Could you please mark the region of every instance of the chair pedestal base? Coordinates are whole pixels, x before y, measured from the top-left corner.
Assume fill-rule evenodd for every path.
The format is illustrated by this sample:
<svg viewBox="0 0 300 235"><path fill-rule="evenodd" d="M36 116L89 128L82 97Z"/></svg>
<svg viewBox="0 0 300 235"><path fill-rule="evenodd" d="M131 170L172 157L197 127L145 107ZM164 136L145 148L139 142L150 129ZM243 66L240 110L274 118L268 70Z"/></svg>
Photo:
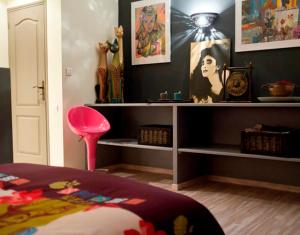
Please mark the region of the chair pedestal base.
<svg viewBox="0 0 300 235"><path fill-rule="evenodd" d="M86 143L87 153L87 161L88 169L89 171L93 171L95 170L96 162L96 156L97 142L99 138L98 134L97 136L88 136L84 137L85 143Z"/></svg>

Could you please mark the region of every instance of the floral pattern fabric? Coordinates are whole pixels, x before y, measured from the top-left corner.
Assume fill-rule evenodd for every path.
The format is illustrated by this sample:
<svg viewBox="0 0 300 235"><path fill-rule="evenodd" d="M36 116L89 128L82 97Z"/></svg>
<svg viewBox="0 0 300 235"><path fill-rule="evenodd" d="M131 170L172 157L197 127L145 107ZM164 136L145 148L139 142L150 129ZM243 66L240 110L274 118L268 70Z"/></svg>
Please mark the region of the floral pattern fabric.
<svg viewBox="0 0 300 235"><path fill-rule="evenodd" d="M207 209L195 201L187 197L151 186L99 172L90 172L68 168L43 166L30 164L6 164L0 166L0 234L36 234L58 234L62 233L77 234L133 235L163 235L224 234L218 223Z"/></svg>

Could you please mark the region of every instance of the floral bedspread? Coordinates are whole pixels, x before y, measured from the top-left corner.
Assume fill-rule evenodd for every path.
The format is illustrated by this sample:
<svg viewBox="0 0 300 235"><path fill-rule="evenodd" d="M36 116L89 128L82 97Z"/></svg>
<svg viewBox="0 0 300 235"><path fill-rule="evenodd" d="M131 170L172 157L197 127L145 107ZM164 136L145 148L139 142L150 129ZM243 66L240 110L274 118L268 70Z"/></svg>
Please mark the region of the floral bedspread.
<svg viewBox="0 0 300 235"><path fill-rule="evenodd" d="M70 234L131 235L177 235L224 234L220 226L210 212L203 206L197 202L185 196L148 185L100 172L91 172L69 168L44 166L31 164L18 164L6 164L0 165L0 235L11 234L25 235L38 234Z"/></svg>

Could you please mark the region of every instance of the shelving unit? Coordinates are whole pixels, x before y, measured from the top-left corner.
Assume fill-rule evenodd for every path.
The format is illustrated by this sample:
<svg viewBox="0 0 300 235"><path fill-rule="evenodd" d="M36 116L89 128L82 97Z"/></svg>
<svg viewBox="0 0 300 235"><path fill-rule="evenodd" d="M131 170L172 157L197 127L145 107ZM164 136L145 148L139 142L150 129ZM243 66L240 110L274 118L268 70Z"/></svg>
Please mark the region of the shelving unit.
<svg viewBox="0 0 300 235"><path fill-rule="evenodd" d="M240 140L240 130L251 127L258 123L286 126L300 129L300 103L224 103L204 104L182 103L128 103L124 104L86 104L104 114L110 122L112 127L111 131L98 141L99 162L98 167L103 167L107 165L125 163L161 168L173 171L173 184L178 185L199 176L206 175L219 175L229 177L238 177L249 180L267 181L274 183L291 185L300 187L300 154L286 157L241 153L239 148ZM137 142L138 127L147 124L173 125L173 147L167 147L140 145ZM254 168L249 170L248 166Z"/></svg>

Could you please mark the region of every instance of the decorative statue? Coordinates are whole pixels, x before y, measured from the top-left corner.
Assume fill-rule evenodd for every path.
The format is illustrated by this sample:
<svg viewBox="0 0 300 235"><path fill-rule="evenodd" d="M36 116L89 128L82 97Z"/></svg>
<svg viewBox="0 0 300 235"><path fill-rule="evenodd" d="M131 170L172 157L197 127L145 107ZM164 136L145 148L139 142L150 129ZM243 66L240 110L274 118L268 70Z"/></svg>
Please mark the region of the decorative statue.
<svg viewBox="0 0 300 235"><path fill-rule="evenodd" d="M115 27L115 34L117 38L118 39L115 39L113 43L109 43L107 40L108 47L110 51L114 54L113 57L112 62L108 67L108 101L113 103L117 103L124 102L124 85L123 72L124 68L123 59L123 27L121 26L119 27Z"/></svg>
<svg viewBox="0 0 300 235"><path fill-rule="evenodd" d="M117 27L115 27L115 34L118 40L119 52L119 56L120 64L122 72L123 72L124 66L123 59L124 61L123 54L123 27L121 26Z"/></svg>
<svg viewBox="0 0 300 235"><path fill-rule="evenodd" d="M99 63L97 71L98 79L98 83L95 87L96 94L97 98L96 103L103 103L107 102L116 103L124 102L124 84L123 73L124 69L123 56L123 27L121 26L119 27L115 27L115 34L117 38L111 43L107 41L104 43L99 43ZM113 52L113 57L112 62L108 67L107 62L107 53L109 49L112 54Z"/></svg>
<svg viewBox="0 0 300 235"><path fill-rule="evenodd" d="M98 101L98 102L103 103L105 103L107 100L107 60L108 44L106 43L99 43L99 57L100 55L99 63L97 71L99 86L99 91L97 95Z"/></svg>

